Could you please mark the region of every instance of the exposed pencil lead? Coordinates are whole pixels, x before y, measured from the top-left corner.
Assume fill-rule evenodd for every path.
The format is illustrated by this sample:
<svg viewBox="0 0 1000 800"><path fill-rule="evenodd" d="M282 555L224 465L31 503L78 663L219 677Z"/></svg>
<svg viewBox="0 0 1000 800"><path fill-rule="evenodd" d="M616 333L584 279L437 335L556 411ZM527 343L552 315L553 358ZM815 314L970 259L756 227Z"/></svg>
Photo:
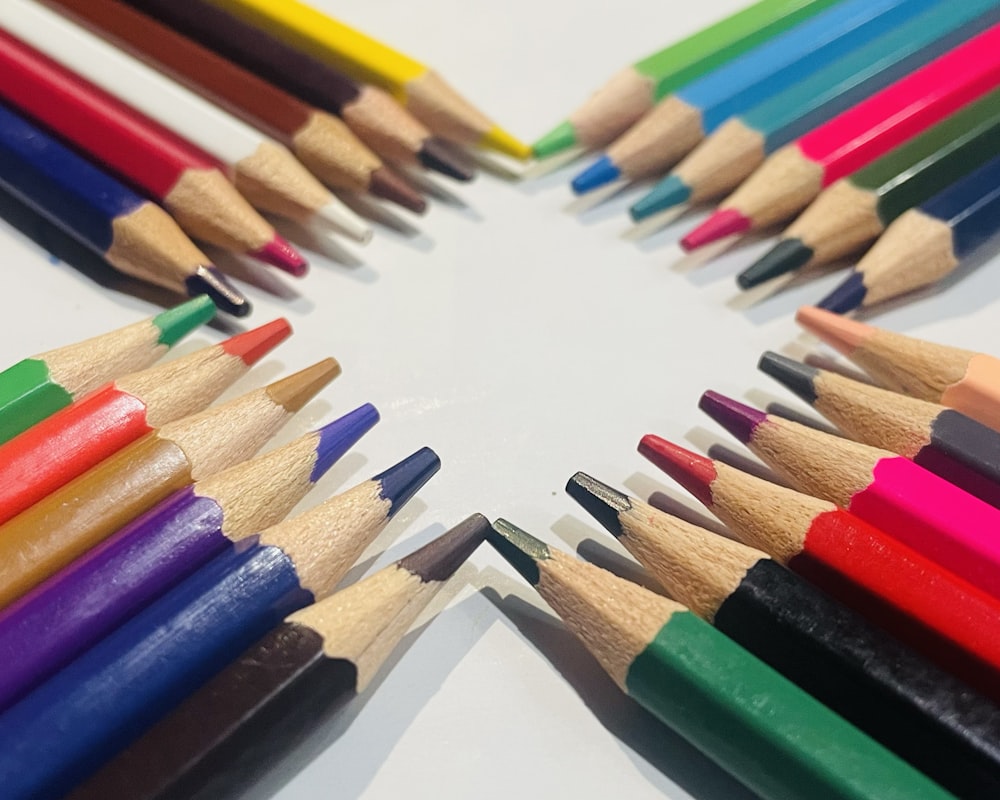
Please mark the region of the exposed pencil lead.
<svg viewBox="0 0 1000 800"><path fill-rule="evenodd" d="M259 249L251 253L255 258L278 268L296 277L303 277L308 272L308 262L292 245L276 232L272 239Z"/></svg>
<svg viewBox="0 0 1000 800"><path fill-rule="evenodd" d="M426 199L415 189L400 176L385 167L380 167L372 172L370 176L370 190L373 195L390 201L415 213L422 214L427 210L428 205Z"/></svg>
<svg viewBox="0 0 1000 800"><path fill-rule="evenodd" d="M380 420L378 410L370 403L366 403L353 411L317 430L319 438L316 448L316 459L310 480L316 481L357 442L360 438Z"/></svg>
<svg viewBox="0 0 1000 800"><path fill-rule="evenodd" d="M568 494L572 497L617 539L623 532L619 518L619 514L632 508L628 497L624 494L582 472L577 472L568 482L565 488Z"/></svg>
<svg viewBox="0 0 1000 800"><path fill-rule="evenodd" d="M475 176L475 169L466 163L464 159L457 155L446 142L435 138L425 140L417 154L417 158L423 166L458 181L465 182L471 181Z"/></svg>
<svg viewBox="0 0 1000 800"><path fill-rule="evenodd" d="M212 319L216 312L216 305L208 295L200 294L194 298L172 308L168 309L153 317L152 324L160 330L158 340L160 344L170 347L196 328Z"/></svg>
<svg viewBox="0 0 1000 800"><path fill-rule="evenodd" d="M867 288L864 283L864 275L860 272L854 272L817 304L818 308L838 314L844 314L861 306L867 294Z"/></svg>
<svg viewBox="0 0 1000 800"><path fill-rule="evenodd" d="M681 485L707 507L711 508L713 504L711 485L717 476L715 467L711 459L695 453L654 435L648 434L640 441L638 452L649 460Z"/></svg>
<svg viewBox="0 0 1000 800"><path fill-rule="evenodd" d="M428 447L424 447L372 479L381 485L381 496L391 504L387 517L391 517L440 469L441 463L436 453Z"/></svg>
<svg viewBox="0 0 1000 800"><path fill-rule="evenodd" d="M475 513L445 533L399 561L398 566L417 576L424 582L440 582L448 579L468 558L478 547L486 537L490 529L489 521L481 514Z"/></svg>
<svg viewBox="0 0 1000 800"><path fill-rule="evenodd" d="M768 351L761 356L757 366L760 370L778 381L808 403L813 404L817 398L814 382L819 372L817 368L791 359L774 352Z"/></svg>
<svg viewBox="0 0 1000 800"><path fill-rule="evenodd" d="M688 202L691 196L691 188L678 176L672 174L667 176L662 180L647 194L630 207L629 212L631 219L638 223L660 212Z"/></svg>
<svg viewBox="0 0 1000 800"><path fill-rule="evenodd" d="M751 440L756 429L761 423L767 420L767 415L763 412L713 391L706 391L699 400L699 408L707 413L710 417L721 425L742 443L747 443Z"/></svg>
<svg viewBox="0 0 1000 800"><path fill-rule="evenodd" d="M747 216L735 209L726 208L715 211L707 219L681 239L681 245L685 251L691 251L713 243L730 236L743 234L751 229L753 223Z"/></svg>
<svg viewBox="0 0 1000 800"><path fill-rule="evenodd" d="M571 184L572 191L578 195L586 194L603 186L618 180L622 176L621 171L608 155L604 155L572 179Z"/></svg>
<svg viewBox="0 0 1000 800"><path fill-rule="evenodd" d="M185 280L186 289L190 295L206 294L212 300L217 307L239 318L248 315L252 309L249 300L233 286L227 280L215 267L203 265L198 267L196 272Z"/></svg>
<svg viewBox="0 0 1000 800"><path fill-rule="evenodd" d="M551 558L551 552L545 543L500 517L494 522L487 536L489 542L508 563L517 570L520 575L532 585L537 585L540 579L540 574L536 562Z"/></svg>
<svg viewBox="0 0 1000 800"><path fill-rule="evenodd" d="M284 318L279 318L256 328L234 336L228 339L220 345L225 352L242 359L245 364L252 365L290 336L292 332L291 324Z"/></svg>
<svg viewBox="0 0 1000 800"><path fill-rule="evenodd" d="M738 275L736 280L741 289L748 289L784 274L799 269L811 260L815 252L798 238L782 240L753 264Z"/></svg>
<svg viewBox="0 0 1000 800"><path fill-rule="evenodd" d="M267 394L273 402L281 406L291 413L296 413L324 387L341 373L340 364L334 358L327 358L313 365L273 383L266 387Z"/></svg>

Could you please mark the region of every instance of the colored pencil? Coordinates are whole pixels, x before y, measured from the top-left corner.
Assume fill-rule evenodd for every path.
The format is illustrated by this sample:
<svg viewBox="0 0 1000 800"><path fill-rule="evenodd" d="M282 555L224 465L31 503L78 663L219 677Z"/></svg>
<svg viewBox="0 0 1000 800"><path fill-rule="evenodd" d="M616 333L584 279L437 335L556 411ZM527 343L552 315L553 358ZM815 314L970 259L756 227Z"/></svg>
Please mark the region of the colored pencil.
<svg viewBox="0 0 1000 800"><path fill-rule="evenodd" d="M0 5L0 25L14 36L206 151L233 170L237 189L258 209L306 223L315 222L326 225L362 242L371 237L371 228L338 200L280 144L76 24L32 0L11 0Z"/></svg>
<svg viewBox="0 0 1000 800"><path fill-rule="evenodd" d="M0 104L0 186L50 221L122 273L188 295L207 294L219 308L238 316L246 315L251 308L248 300L236 290L184 233L167 213L104 172L16 113Z"/></svg>
<svg viewBox="0 0 1000 800"><path fill-rule="evenodd" d="M178 359L124 376L97 389L0 446L0 524L7 521L155 428L204 409L260 359L292 333L288 320L280 319Z"/></svg>
<svg viewBox="0 0 1000 800"><path fill-rule="evenodd" d="M210 0L235 16L267 31L305 53L349 74L355 79L375 84L389 92L435 133L463 144L481 146L521 159L531 156L530 148L499 127L457 93L442 77L425 65L297 0Z"/></svg>
<svg viewBox="0 0 1000 800"><path fill-rule="evenodd" d="M1000 360L988 355L929 342L884 330L816 308L803 307L795 314L797 322L865 370L879 383L889 389L953 408L996 430L1000 430Z"/></svg>
<svg viewBox="0 0 1000 800"><path fill-rule="evenodd" d="M782 235L777 245L738 277L739 286L748 288L793 270L832 262L862 250L882 235L889 225L910 209L924 202L952 183L1000 153L1000 90L994 90L853 174L825 189Z"/></svg>
<svg viewBox="0 0 1000 800"><path fill-rule="evenodd" d="M474 172L451 152L447 144L435 138L427 128L382 90L372 86L360 84L344 74L297 50L265 32L213 6L206 0L187 0L183 5L167 0L126 0L134 7L310 104L341 117L350 129L380 156L393 162L408 165L421 165L457 180L468 181L474 177Z"/></svg>
<svg viewBox="0 0 1000 800"><path fill-rule="evenodd" d="M291 615L171 712L87 782L70 794L67 800L127 796L135 800L176 797L221 799L240 796L309 734L366 689L418 615L449 578L479 545L490 525L484 517L475 514L435 540L375 574Z"/></svg>
<svg viewBox="0 0 1000 800"><path fill-rule="evenodd" d="M705 392L698 405L794 487L846 509L987 592L1000 599L1000 541L995 532L1000 529L1000 511L907 459L891 452L859 443L763 412L713 392Z"/></svg>
<svg viewBox="0 0 1000 800"><path fill-rule="evenodd" d="M620 689L764 799L816 797L837 798L943 798L952 796L681 605L587 563L575 560L501 519L496 521L488 541L533 586L598 661Z"/></svg>
<svg viewBox="0 0 1000 800"><path fill-rule="evenodd" d="M949 50L1000 18L997 0L977 0L971 3L936 5L808 77L762 101L724 123L677 166L673 172L630 208L630 215L636 223L675 206L705 202L733 190L773 152Z"/></svg>
<svg viewBox="0 0 1000 800"><path fill-rule="evenodd" d="M687 37L643 58L615 75L567 119L531 146L535 157L545 159L564 151L591 150L608 145L654 107L656 103L681 87L833 5L838 0L761 0Z"/></svg>
<svg viewBox="0 0 1000 800"><path fill-rule="evenodd" d="M140 370L152 364L183 337L214 316L216 308L209 298L202 295L140 322L24 359L0 372L0 444L7 441L105 383L127 373Z"/></svg>
<svg viewBox="0 0 1000 800"><path fill-rule="evenodd" d="M9 800L60 796L100 766L292 612L331 593L356 556L396 511L440 466L435 453L425 448L384 474L304 514L263 531L257 542L221 553L0 716L0 781Z"/></svg>
<svg viewBox="0 0 1000 800"><path fill-rule="evenodd" d="M249 458L341 370L333 359L329 359L227 403L164 426L131 444L12 519L0 526L0 608L4 607L177 490Z"/></svg>
<svg viewBox="0 0 1000 800"><path fill-rule="evenodd" d="M574 193L583 194L612 183L621 184L659 174L673 165L728 119L836 61L921 12L933 7L942 0L842 0L832 7L797 25L681 88L665 99L610 145L602 156L574 178L571 185Z"/></svg>
<svg viewBox="0 0 1000 800"><path fill-rule="evenodd" d="M1000 228L1000 155L991 159L916 207L907 211L891 224L879 240L855 267L848 278L817 304L820 308L840 313L881 303L933 284L951 274L965 257L994 237ZM995 142L999 138L994 130L991 137Z"/></svg>
<svg viewBox="0 0 1000 800"><path fill-rule="evenodd" d="M567 483L567 491L636 557L668 591L669 595L821 702L949 790L964 798L995 798L1000 790L1000 708L791 572L764 553L664 513L579 472Z"/></svg>
<svg viewBox="0 0 1000 800"><path fill-rule="evenodd" d="M301 101L286 92L117 0L50 0L75 19L96 30L101 36L261 131L291 150L304 165L327 185L339 189L372 194L419 213L426 211L427 203L420 194L391 170L351 132L341 120Z"/></svg>
<svg viewBox="0 0 1000 800"><path fill-rule="evenodd" d="M757 366L801 397L851 438L902 455L993 506L1000 508L1000 433L957 411L926 401L908 397L789 359L772 352L765 352Z"/></svg>
<svg viewBox="0 0 1000 800"><path fill-rule="evenodd" d="M774 225L800 212L827 186L861 168L998 86L1000 79L1000 24L993 26L916 71L818 127L771 155L708 219L681 240L685 249L692 250L723 238Z"/></svg>
<svg viewBox="0 0 1000 800"><path fill-rule="evenodd" d="M639 444L639 452L674 479L719 517L740 540L761 550L851 608L993 700L1000 701L1000 643L995 634L1000 602L868 523L826 501L782 487L704 457L649 434Z"/></svg>
<svg viewBox="0 0 1000 800"><path fill-rule="evenodd" d="M235 252L243 252L294 274L302 274L307 264L300 254L266 222L232 186L211 158L148 118L139 115L107 93L0 30L0 97L85 152L100 164L163 205L188 235Z"/></svg>
<svg viewBox="0 0 1000 800"><path fill-rule="evenodd" d="M5 709L221 551L281 521L322 475L376 423L379 413L368 404L290 444L213 475L176 492L0 612L0 652L8 663L0 682L0 711Z"/></svg>

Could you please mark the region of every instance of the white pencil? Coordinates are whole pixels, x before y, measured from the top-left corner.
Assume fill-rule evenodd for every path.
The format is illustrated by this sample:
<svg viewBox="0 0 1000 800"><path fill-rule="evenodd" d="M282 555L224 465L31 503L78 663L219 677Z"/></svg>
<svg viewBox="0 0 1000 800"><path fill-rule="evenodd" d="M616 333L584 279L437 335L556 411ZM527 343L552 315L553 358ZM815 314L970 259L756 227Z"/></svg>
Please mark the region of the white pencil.
<svg viewBox="0 0 1000 800"><path fill-rule="evenodd" d="M363 243L371 237L371 227L330 193L284 146L69 20L31 0L1 0L0 5L0 25L12 34L191 142L232 168L237 188L259 209L303 223L321 222Z"/></svg>

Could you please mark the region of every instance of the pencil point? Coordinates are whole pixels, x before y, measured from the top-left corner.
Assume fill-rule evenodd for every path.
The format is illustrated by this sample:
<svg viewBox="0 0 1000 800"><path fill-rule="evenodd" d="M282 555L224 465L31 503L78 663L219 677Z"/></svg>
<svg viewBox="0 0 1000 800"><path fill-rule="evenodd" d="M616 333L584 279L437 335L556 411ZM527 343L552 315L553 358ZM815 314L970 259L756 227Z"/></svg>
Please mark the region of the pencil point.
<svg viewBox="0 0 1000 800"><path fill-rule="evenodd" d="M334 358L328 358L267 386L266 391L273 402L281 406L291 413L296 413L324 387L340 374L342 368Z"/></svg>
<svg viewBox="0 0 1000 800"><path fill-rule="evenodd" d="M249 254L257 259L288 273L296 277L303 277L308 272L308 262L290 243L276 232L273 238L262 247Z"/></svg>
<svg viewBox="0 0 1000 800"><path fill-rule="evenodd" d="M654 435L646 435L641 440L638 448L638 452L671 477L706 506L710 508L713 504L711 486L717 476L716 470L712 460L688 450Z"/></svg>
<svg viewBox="0 0 1000 800"><path fill-rule="evenodd" d="M844 314L861 306L867 294L867 288L864 283L864 275L860 272L853 272L847 279L817 304L818 308L838 314Z"/></svg>
<svg viewBox="0 0 1000 800"><path fill-rule="evenodd" d="M620 169L614 163L609 156L604 155L572 179L571 184L572 191L578 195L583 195L615 181L622 177Z"/></svg>
<svg viewBox="0 0 1000 800"><path fill-rule="evenodd" d="M221 348L228 354L241 358L247 366L251 366L292 334L291 324L285 318L279 318L256 328L229 338L221 344Z"/></svg>
<svg viewBox="0 0 1000 800"><path fill-rule="evenodd" d="M315 212L318 217L335 230L362 244L366 244L371 240L373 233L371 226L340 201L334 198Z"/></svg>
<svg viewBox="0 0 1000 800"><path fill-rule="evenodd" d="M432 449L424 447L372 479L381 484L380 494L382 498L390 502L390 509L386 517L392 517L441 467L440 459Z"/></svg>
<svg viewBox="0 0 1000 800"><path fill-rule="evenodd" d="M688 202L691 195L691 189L676 175L670 174L662 180L647 194L630 207L629 214L632 220L638 223L657 213Z"/></svg>
<svg viewBox="0 0 1000 800"><path fill-rule="evenodd" d="M619 514L632 508L628 497L620 492L582 472L577 472L568 482L565 488L568 494L574 499L592 516L615 537L619 538L623 532L619 518Z"/></svg>
<svg viewBox="0 0 1000 800"><path fill-rule="evenodd" d="M814 382L820 370L811 366L786 357L771 351L766 351L761 357L758 363L758 368L763 372L776 380L809 404L814 404L817 398Z"/></svg>
<svg viewBox="0 0 1000 800"><path fill-rule="evenodd" d="M196 272L185 280L186 289L190 295L206 294L219 309L238 317L243 317L250 313L252 307L248 299L234 287L228 281L215 267L207 266L199 266Z"/></svg>
<svg viewBox="0 0 1000 800"><path fill-rule="evenodd" d="M369 188L373 195L390 201L415 213L422 214L427 210L427 202L423 196L400 176L385 167L381 167L371 172Z"/></svg>
<svg viewBox="0 0 1000 800"><path fill-rule="evenodd" d="M725 208L717 210L703 222L681 239L680 243L683 249L689 252L722 239L747 232L752 226L752 221L736 209Z"/></svg>
<svg viewBox="0 0 1000 800"><path fill-rule="evenodd" d="M447 143L437 138L430 138L425 141L417 154L417 158L423 166L458 181L467 182L472 180L475 176L475 170L465 163L465 160L456 155Z"/></svg>
<svg viewBox="0 0 1000 800"><path fill-rule="evenodd" d="M872 327L813 306L804 306L797 310L795 319L798 324L821 339L842 354L848 356L865 342L875 331Z"/></svg>
<svg viewBox="0 0 1000 800"><path fill-rule="evenodd" d="M538 584L540 577L537 561L551 559L551 552L545 543L505 520L501 518L495 521L487 535L487 539L494 548L519 574L533 586Z"/></svg>
<svg viewBox="0 0 1000 800"><path fill-rule="evenodd" d="M565 121L535 142L532 146L533 155L539 159L546 159L560 152L576 146L578 144L574 127L570 122Z"/></svg>
<svg viewBox="0 0 1000 800"><path fill-rule="evenodd" d="M742 443L746 444L751 440L758 426L768 419L765 413L713 391L706 391L699 400L699 408L733 435Z"/></svg>
<svg viewBox="0 0 1000 800"><path fill-rule="evenodd" d="M152 318L152 324L159 329L158 343L167 347L171 347L193 330L212 319L216 312L216 307L210 296L200 295L192 299L160 313Z"/></svg>
<svg viewBox="0 0 1000 800"><path fill-rule="evenodd" d="M422 582L441 582L447 580L468 558L478 547L486 537L490 529L489 521L482 514L476 513L419 549L397 562L398 566L419 577Z"/></svg>
<svg viewBox="0 0 1000 800"><path fill-rule="evenodd" d="M480 145L523 161L529 159L532 155L532 148L498 126L494 125L490 130L485 133L480 141Z"/></svg>
<svg viewBox="0 0 1000 800"><path fill-rule="evenodd" d="M380 420L379 411L372 405L367 403L315 431L318 437L315 450L316 458L310 478L310 482L315 482Z"/></svg>
<svg viewBox="0 0 1000 800"><path fill-rule="evenodd" d="M786 239L781 241L749 267L737 276L737 282L741 289L748 289L779 276L801 268L811 260L814 254L813 250L798 239Z"/></svg>

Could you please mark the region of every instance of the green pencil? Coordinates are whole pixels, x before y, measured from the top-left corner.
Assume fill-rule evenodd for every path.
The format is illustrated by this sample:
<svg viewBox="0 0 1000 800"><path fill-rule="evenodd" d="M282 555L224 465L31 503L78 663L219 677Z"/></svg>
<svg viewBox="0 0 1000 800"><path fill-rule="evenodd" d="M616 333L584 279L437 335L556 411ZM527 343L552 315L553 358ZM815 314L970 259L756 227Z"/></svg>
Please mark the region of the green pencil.
<svg viewBox="0 0 1000 800"><path fill-rule="evenodd" d="M617 74L566 120L531 146L535 157L543 160L572 147L574 153L604 147L623 133L662 98L684 85L833 5L840 0L762 0L637 62ZM610 25L608 33L617 36L622 32L619 25Z"/></svg>
<svg viewBox="0 0 1000 800"><path fill-rule="evenodd" d="M122 375L143 369L153 363L184 336L214 316L216 307L207 296L199 296L149 319L81 342L27 358L0 372L0 443L5 442L71 403L78 397Z"/></svg>
<svg viewBox="0 0 1000 800"><path fill-rule="evenodd" d="M944 790L690 612L684 606L553 549L504 520L495 521L489 542L549 603L623 691L766 800L923 800L953 798Z"/></svg>

